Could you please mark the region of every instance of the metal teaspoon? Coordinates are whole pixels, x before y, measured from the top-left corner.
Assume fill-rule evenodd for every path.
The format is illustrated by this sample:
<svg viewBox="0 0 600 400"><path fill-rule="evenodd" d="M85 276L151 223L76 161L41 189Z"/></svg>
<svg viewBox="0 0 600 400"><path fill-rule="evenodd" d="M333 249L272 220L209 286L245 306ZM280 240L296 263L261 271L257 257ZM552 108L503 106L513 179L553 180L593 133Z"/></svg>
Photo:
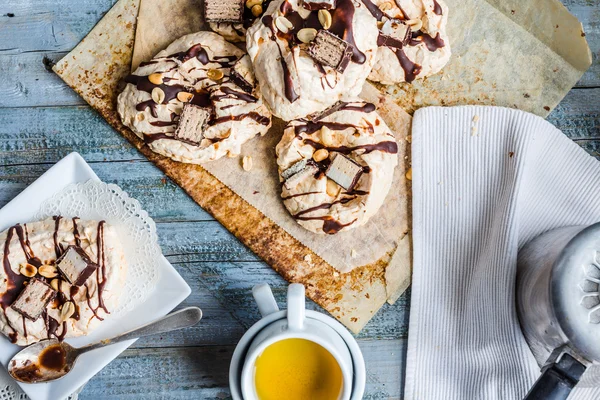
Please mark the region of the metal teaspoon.
<svg viewBox="0 0 600 400"><path fill-rule="evenodd" d="M9 362L9 373L15 380L26 383L42 383L60 379L70 372L81 354L119 342L151 335L168 332L196 325L202 319L202 312L200 308L194 307L189 307L170 314L156 321L118 336L79 348L75 348L64 342L60 342L56 339L44 340L31 345L17 353Z"/></svg>

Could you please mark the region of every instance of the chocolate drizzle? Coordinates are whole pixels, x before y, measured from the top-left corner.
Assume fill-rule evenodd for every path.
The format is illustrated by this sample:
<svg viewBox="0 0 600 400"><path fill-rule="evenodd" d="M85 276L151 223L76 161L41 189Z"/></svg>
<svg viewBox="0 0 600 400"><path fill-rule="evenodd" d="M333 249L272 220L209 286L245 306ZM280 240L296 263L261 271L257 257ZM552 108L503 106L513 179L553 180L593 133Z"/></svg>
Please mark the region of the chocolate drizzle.
<svg viewBox="0 0 600 400"><path fill-rule="evenodd" d="M258 99L251 95L244 92L237 91L225 86L224 86L219 89L225 94L223 95L217 95L213 97L213 100L218 101L224 98L231 98L231 97L239 99L249 103L253 103L258 101Z"/></svg>
<svg viewBox="0 0 600 400"><path fill-rule="evenodd" d="M79 233L77 225L77 220L80 218L75 217L73 219L72 217L73 227L73 233L75 240L75 242L76 246L80 247L81 246L81 242Z"/></svg>
<svg viewBox="0 0 600 400"><path fill-rule="evenodd" d="M239 121L245 118L249 118L252 119L258 123L264 125L269 125L270 119L255 112L250 112L245 114L226 116L220 117L215 119L214 122L215 125L221 123L229 121Z"/></svg>
<svg viewBox="0 0 600 400"><path fill-rule="evenodd" d="M412 82L421 71L423 67L411 61L406 55L403 49L396 49L394 52L405 74L405 79L408 83Z"/></svg>
<svg viewBox="0 0 600 400"><path fill-rule="evenodd" d="M429 34L419 31L413 33L413 36L409 42L409 46L415 46L421 43L417 38L421 38L422 42L424 42L429 51L434 52L440 48L445 46L444 40L440 37L440 33L438 32L435 37L431 37Z"/></svg>
<svg viewBox="0 0 600 400"><path fill-rule="evenodd" d="M58 234L60 226L60 222L62 218L61 216L53 216L53 218L55 222L55 230L53 234L53 238L56 257L57 260L62 254L63 250L58 241Z"/></svg>
<svg viewBox="0 0 600 400"><path fill-rule="evenodd" d="M9 258L10 252L10 245L14 233L21 225L16 225L8 229L6 241L4 246L3 265L5 273L7 277L7 290L0 298L0 305L4 310L12 304L23 288L26 278L18 273L15 273L12 269Z"/></svg>
<svg viewBox="0 0 600 400"><path fill-rule="evenodd" d="M290 103L295 102L299 97L294 88L293 79L292 81L291 73L282 53L280 45L275 34L274 22L272 17L269 15L262 17L262 23L270 28L271 32L270 39L275 42L280 55L279 60L282 68L284 88L284 92L287 99ZM288 3L284 2L281 7Z"/></svg>
<svg viewBox="0 0 600 400"><path fill-rule="evenodd" d="M104 229L105 221L100 221L98 225L97 232L97 241L98 267L96 271L97 288L98 296L98 306L93 314L96 314L96 312L99 308L103 309L105 313L110 314L104 303L102 295L105 286L107 281L106 276L106 271L104 241Z"/></svg>
<svg viewBox="0 0 600 400"><path fill-rule="evenodd" d="M439 3L435 0L433 0L434 8L433 7L433 12L437 15L442 15L443 13L442 8Z"/></svg>
<svg viewBox="0 0 600 400"><path fill-rule="evenodd" d="M281 4L280 9L281 13L291 22L293 26L288 32L284 33L275 28L273 17L269 15L263 16L261 22L271 30L270 39L276 42L280 56L279 60L281 64L282 68L285 98L291 103L295 102L299 97L294 87L290 69L283 55L278 39L285 40L290 48L300 43L297 37L297 33L304 28L323 29L318 19L318 10L312 10L304 19L298 12L293 9L291 4L286 0ZM352 23L354 15L355 9L354 3L350 0L338 0L336 4L336 8L330 11L332 18L332 26L327 30L349 43L352 47L353 52L352 61L358 64L363 64L366 60L366 56L358 48L355 41ZM325 72L321 67L320 72ZM327 86L332 87L327 81ZM323 81L321 86L324 88Z"/></svg>
<svg viewBox="0 0 600 400"><path fill-rule="evenodd" d="M303 216L306 214L323 209L329 209L336 204L345 204L357 198L354 196L352 197L339 199L330 203L323 203L319 205L301 211L293 216L294 219L307 221L308 220L323 220L323 231L327 234L334 234L338 232L342 229L354 223L358 219L354 219L354 220L347 224L342 224L329 215L319 216Z"/></svg>
<svg viewBox="0 0 600 400"><path fill-rule="evenodd" d="M324 126L329 128L333 130L337 130L341 131L350 128L357 129L358 127L352 124L348 124L332 122L323 122L319 121L315 122L311 121L307 121L302 125L296 125L294 129L295 129L295 135L298 137L303 133L311 134L322 129ZM366 128L362 127L371 133L373 133L373 128L374 127L370 126Z"/></svg>
<svg viewBox="0 0 600 400"><path fill-rule="evenodd" d="M328 30L352 45L353 51L352 61L358 64L364 64L366 60L366 56L358 48L355 41L352 22L353 20L355 9L354 3L350 0L338 0L332 14L332 25Z"/></svg>
<svg viewBox="0 0 600 400"><path fill-rule="evenodd" d="M164 105L177 98L179 93L184 92L193 94L189 103L202 107L210 109L213 116L215 112L215 102L225 98L232 98L249 103L254 103L259 100L252 95L230 88L223 84L229 82L229 78L226 74L225 78L198 91L193 88L195 84L208 78L199 78L188 87L180 84L167 85L166 83L173 79L164 76L161 84L151 83L148 76L131 75L125 77L125 82L136 86L137 90L152 94L153 89L160 88L164 94L164 98L160 104ZM223 68L229 68L240 58L236 56L220 56L216 55L211 59L201 44L196 44L185 51L172 54L161 59L170 59L185 62L196 57L203 65L210 63L217 63ZM226 116L210 120L209 126L228 121L239 121L245 118L250 118L264 125L270 124L270 118L262 116L255 112L250 112L245 114ZM167 128L167 131L150 134L144 134L144 141L148 144L161 139L177 140L198 147L198 143L175 137ZM150 109L151 116L158 119L157 103L151 99L136 104L136 110L141 112ZM156 127L171 127L177 125L179 115L171 112L170 121L150 121L149 124ZM158 62L158 59L151 62L142 65L148 65ZM224 94L214 94L215 90L219 90ZM233 107L233 105L229 105L222 108L222 110Z"/></svg>
<svg viewBox="0 0 600 400"><path fill-rule="evenodd" d="M323 203L319 205L303 210L292 216L296 219L302 219L301 216L308 213L319 210L324 209L330 209L333 205L338 204L345 204L353 200L354 200L354 197L344 198L334 201L330 203Z"/></svg>
<svg viewBox="0 0 600 400"><path fill-rule="evenodd" d="M400 49L404 47L404 43L400 40L397 39L390 36L384 35L380 32L377 39L377 45L380 47L384 46L385 47L395 48Z"/></svg>
<svg viewBox="0 0 600 400"><path fill-rule="evenodd" d="M343 154L349 154L355 151L364 150L364 154L370 153L374 151L379 151L392 154L397 154L398 150L397 142L391 141L384 141L376 143L370 144L360 145L351 147L349 146L340 146L336 147L330 146L326 146L318 142L316 142L310 139L304 139L304 143L310 145L316 149L326 149L330 152L337 152Z"/></svg>
<svg viewBox="0 0 600 400"><path fill-rule="evenodd" d="M314 191L312 192L299 193L287 196L283 196L282 199L284 201L292 198L304 196L312 194L318 194L322 192Z"/></svg>
<svg viewBox="0 0 600 400"><path fill-rule="evenodd" d="M367 9L372 15L374 17L378 20L376 21L381 21L384 15L385 15L380 9L378 6L371 2L371 0L362 0L363 4L365 5Z"/></svg>
<svg viewBox="0 0 600 400"><path fill-rule="evenodd" d="M171 113L171 120L169 121L153 121L149 123L152 124L150 125L159 127L170 126L176 125L178 122L177 117L178 119L178 115L175 113Z"/></svg>

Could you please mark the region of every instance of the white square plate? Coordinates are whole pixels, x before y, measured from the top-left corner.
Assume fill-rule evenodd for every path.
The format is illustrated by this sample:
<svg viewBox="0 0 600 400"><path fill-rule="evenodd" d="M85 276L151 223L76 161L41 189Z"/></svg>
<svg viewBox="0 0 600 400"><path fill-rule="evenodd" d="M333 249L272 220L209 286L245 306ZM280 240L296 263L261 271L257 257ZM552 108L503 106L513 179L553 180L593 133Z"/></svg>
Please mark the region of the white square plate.
<svg viewBox="0 0 600 400"><path fill-rule="evenodd" d="M149 296L147 301L139 305L127 314L107 320L88 336L67 340L68 343L78 347L117 335L153 321L167 314L190 295L191 289L164 256L161 256L160 277L153 294ZM42 203L69 184L99 179L82 157L77 153L71 153L51 168L10 202L0 210L0 232L17 223L31 222ZM32 400L51 400L62 399L74 392L136 341L131 340L87 353L81 356L73 370L66 377L53 382L42 384L18 384ZM4 336L0 334L0 361L6 369L9 359L22 348L13 344Z"/></svg>

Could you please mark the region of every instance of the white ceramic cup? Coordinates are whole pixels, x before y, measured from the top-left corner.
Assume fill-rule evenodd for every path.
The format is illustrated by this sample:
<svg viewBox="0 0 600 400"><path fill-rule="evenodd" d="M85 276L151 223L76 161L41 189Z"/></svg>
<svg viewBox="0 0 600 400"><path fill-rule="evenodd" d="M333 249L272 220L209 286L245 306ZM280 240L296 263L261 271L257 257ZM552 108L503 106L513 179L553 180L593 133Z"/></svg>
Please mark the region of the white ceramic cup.
<svg viewBox="0 0 600 400"><path fill-rule="evenodd" d="M288 305L287 318L281 319L270 324L263 329L254 337L247 351L242 371L241 382L243 400L257 400L255 384L255 364L258 357L269 346L279 341L287 339L305 339L318 344L328 351L336 360L342 372L343 382L339 400L346 400L350 399L353 383L353 360L347 345L343 338L329 325L321 321L306 317L305 308L305 287L300 284L290 284L287 299ZM259 285L252 290L261 314L267 315L278 309L268 285Z"/></svg>

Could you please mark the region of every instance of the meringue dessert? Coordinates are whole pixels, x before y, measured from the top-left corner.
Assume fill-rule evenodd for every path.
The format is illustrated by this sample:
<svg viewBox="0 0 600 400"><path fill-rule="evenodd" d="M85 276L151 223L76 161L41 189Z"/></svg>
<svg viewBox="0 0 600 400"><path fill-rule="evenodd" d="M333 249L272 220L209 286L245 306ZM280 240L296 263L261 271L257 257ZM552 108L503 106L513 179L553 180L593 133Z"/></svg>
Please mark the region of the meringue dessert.
<svg viewBox="0 0 600 400"><path fill-rule="evenodd" d="M285 206L295 220L308 231L323 234L332 234L353 229L365 224L378 210L384 202L392 183L394 170L398 162L398 145L389 128L375 110L375 106L358 99L348 102L341 102L322 113L313 115L306 119L291 121L286 128L283 136L276 148L277 162L282 189L281 195Z"/></svg>
<svg viewBox="0 0 600 400"><path fill-rule="evenodd" d="M119 304L121 294L127 275L127 263L114 228L103 221L82 220L75 218L54 217L42 221L15 225L0 234L0 256L4 262L0 272L0 331L13 343L24 346L49 338L63 339L87 335L106 319Z"/></svg>
<svg viewBox="0 0 600 400"><path fill-rule="evenodd" d="M338 0L334 2L305 0L273 0L263 17L255 22L246 32L246 44L264 100L275 116L287 121L304 117L310 114L324 110L338 101L357 97L375 62L378 32L376 20L359 0Z"/></svg>
<svg viewBox="0 0 600 400"><path fill-rule="evenodd" d="M118 98L117 108L122 121L154 151L176 161L197 164L218 159L226 155L232 157L240 154L242 145L254 137L264 135L271 125L271 114L257 93L252 64L245 52L213 32L200 32L184 36L175 41L149 61L142 63L134 73L126 78L127 85Z"/></svg>
<svg viewBox="0 0 600 400"><path fill-rule="evenodd" d="M411 82L439 72L449 62L451 51L446 29L448 14L448 8L443 0L363 0L365 5L377 20L380 31L378 39L378 49L376 62L369 76L370 80L388 84L404 82Z"/></svg>

